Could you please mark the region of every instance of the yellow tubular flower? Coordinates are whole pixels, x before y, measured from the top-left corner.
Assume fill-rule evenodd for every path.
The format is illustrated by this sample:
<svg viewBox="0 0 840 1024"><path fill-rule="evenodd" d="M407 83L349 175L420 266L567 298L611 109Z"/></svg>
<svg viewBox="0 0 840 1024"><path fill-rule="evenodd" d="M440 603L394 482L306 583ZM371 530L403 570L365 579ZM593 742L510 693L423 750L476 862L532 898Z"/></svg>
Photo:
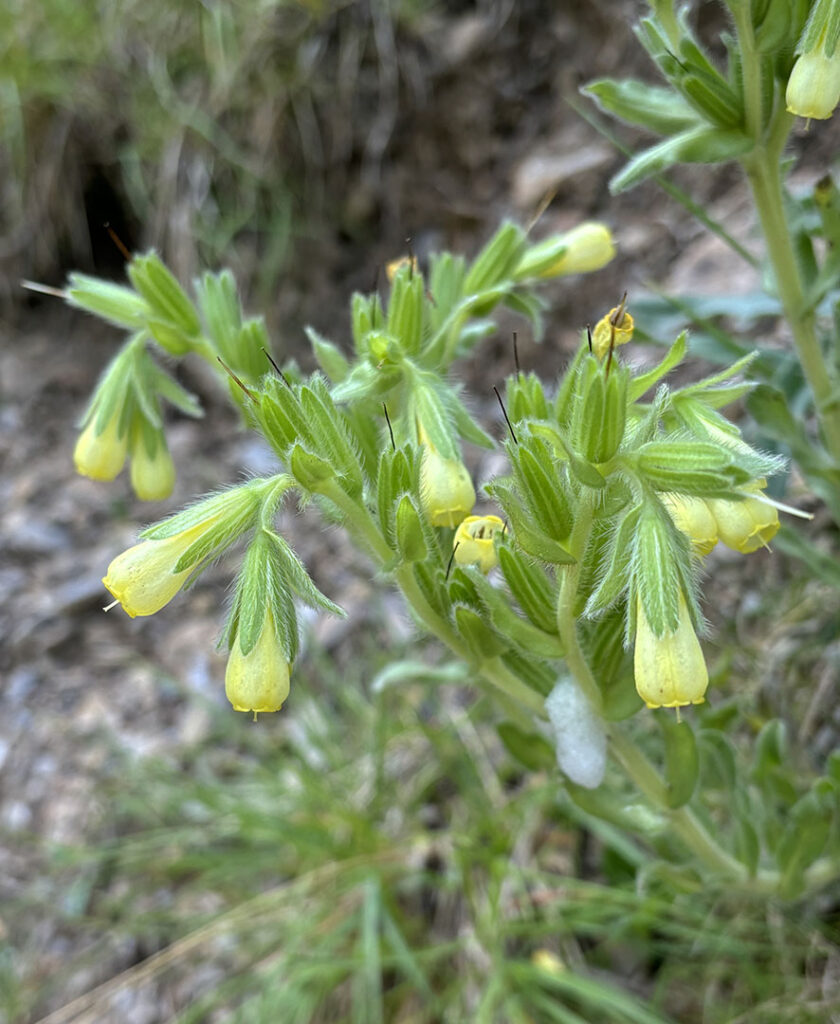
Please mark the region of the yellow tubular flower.
<svg viewBox="0 0 840 1024"><path fill-rule="evenodd" d="M708 683L708 674L701 648L692 624L684 598L680 595L679 624L675 632L657 638L646 617L641 600L637 599L637 627L634 656L634 672L637 691L649 708L666 707L670 708L703 702Z"/></svg>
<svg viewBox="0 0 840 1024"><path fill-rule="evenodd" d="M761 547L765 547L780 528L778 513L776 508L755 497L748 496L742 501L719 499L708 499L707 503L715 519L720 540L728 547L742 553L750 553Z"/></svg>
<svg viewBox="0 0 840 1024"><path fill-rule="evenodd" d="M419 273L419 264L417 258L404 255L387 263L385 268L386 272L386 276L389 283L393 282L397 274L402 267L410 264L413 273Z"/></svg>
<svg viewBox="0 0 840 1024"><path fill-rule="evenodd" d="M262 630L255 646L246 654L242 654L238 634L232 646L225 674L225 685L226 695L235 710L243 712L274 712L280 710L290 691L290 667L278 642L271 613L267 611Z"/></svg>
<svg viewBox="0 0 840 1024"><path fill-rule="evenodd" d="M498 564L498 557L495 545L495 537L504 531L506 524L498 517L493 515L483 516L471 516L466 517L457 528L453 541L454 561L461 565L477 565L481 572L487 573Z"/></svg>
<svg viewBox="0 0 840 1024"><path fill-rule="evenodd" d="M699 556L706 555L713 549L718 539L718 528L717 523L706 501L694 496L669 492L658 495L672 519L679 530L688 536L692 544L692 551Z"/></svg>
<svg viewBox="0 0 840 1024"><path fill-rule="evenodd" d="M142 437L137 438L132 448L130 467L131 484L138 498L149 501L166 499L172 492L176 475L173 461L164 439L160 436L153 456L149 455L146 445Z"/></svg>
<svg viewBox="0 0 840 1024"><path fill-rule="evenodd" d="M74 451L74 463L78 473L95 480L108 481L115 479L124 466L127 454L128 444L127 430L121 437L119 433L120 410L116 411L100 434L96 433L97 416L94 415L79 436Z"/></svg>
<svg viewBox="0 0 840 1024"><path fill-rule="evenodd" d="M592 348L594 353L599 359L603 359L611 347L615 348L628 342L632 339L634 328L634 319L625 311L623 302L619 307L615 307L606 315L599 320L592 332Z"/></svg>
<svg viewBox="0 0 840 1024"><path fill-rule="evenodd" d="M424 514L431 525L436 526L456 527L470 512L475 504L476 496L472 481L466 468L460 460L443 458L431 444L422 426L418 426L419 440L424 445L420 469L420 498Z"/></svg>
<svg viewBox="0 0 840 1024"><path fill-rule="evenodd" d="M544 278L570 274L590 272L600 269L613 259L616 251L611 233L605 225L595 222L585 222L563 235L568 248L556 262L538 275Z"/></svg>
<svg viewBox="0 0 840 1024"><path fill-rule="evenodd" d="M165 606L179 591L195 567L174 573L174 567L186 550L219 520L219 514L169 537L157 540L144 540L118 555L110 564L103 580L104 585L121 604L130 617L152 615Z"/></svg>
<svg viewBox="0 0 840 1024"><path fill-rule="evenodd" d="M840 45L830 57L825 53L825 28L815 48L799 56L793 68L786 90L786 106L788 111L798 116L816 119L829 119L840 100Z"/></svg>

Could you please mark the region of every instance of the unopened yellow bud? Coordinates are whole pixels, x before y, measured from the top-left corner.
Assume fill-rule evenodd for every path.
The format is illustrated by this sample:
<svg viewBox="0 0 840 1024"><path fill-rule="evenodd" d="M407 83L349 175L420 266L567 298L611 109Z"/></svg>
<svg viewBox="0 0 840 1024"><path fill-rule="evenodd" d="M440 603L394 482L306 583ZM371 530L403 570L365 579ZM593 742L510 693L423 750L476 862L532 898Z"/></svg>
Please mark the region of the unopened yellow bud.
<svg viewBox="0 0 840 1024"><path fill-rule="evenodd" d="M654 633L646 617L641 600L637 599L637 626L634 656L634 673L637 692L649 708L672 707L703 703L708 683L708 673L699 641L693 627L684 598L680 595L679 621L676 631L659 637Z"/></svg>
<svg viewBox="0 0 840 1024"><path fill-rule="evenodd" d="M597 222L585 222L567 232L562 236L567 246L562 256L548 268L540 272L539 276L544 278L579 273L585 273L600 269L613 259L616 251L611 233L605 225Z"/></svg>
<svg viewBox="0 0 840 1024"><path fill-rule="evenodd" d="M443 458L431 444L423 428L418 426L420 441L424 445L420 469L420 499L425 516L432 526L456 527L472 510L476 499L474 487L467 469L459 459Z"/></svg>
<svg viewBox="0 0 840 1024"><path fill-rule="evenodd" d="M494 539L505 530L505 523L495 515L481 516L469 515L461 522L456 531L453 542L454 560L458 565L477 565L481 572L487 573L498 564L498 556Z"/></svg>
<svg viewBox="0 0 840 1024"><path fill-rule="evenodd" d="M110 563L103 584L121 604L130 617L152 615L165 606L179 591L195 567L194 565L180 572L173 571L183 553L218 521L221 515L217 514L170 537L153 540L145 540L121 553Z"/></svg>
<svg viewBox="0 0 840 1024"><path fill-rule="evenodd" d="M419 273L419 266L417 258L404 255L386 264L386 275L389 283L393 282L397 274L403 266L411 266L413 273Z"/></svg>
<svg viewBox="0 0 840 1024"><path fill-rule="evenodd" d="M536 949L532 954L531 959L533 965L552 975L557 976L567 973L567 967L554 952L544 948Z"/></svg>
<svg viewBox="0 0 840 1024"><path fill-rule="evenodd" d="M757 497L748 496L743 500L709 499L707 503L715 519L720 540L728 547L742 553L750 553L767 545L780 528L779 516L776 508Z"/></svg>
<svg viewBox="0 0 840 1024"><path fill-rule="evenodd" d="M822 119L830 118L840 99L840 44L836 47L832 56L827 56L825 48L826 33L824 29L815 48L799 56L790 75L786 91L786 107L789 112L805 118Z"/></svg>
<svg viewBox="0 0 840 1024"><path fill-rule="evenodd" d="M592 350L599 359L603 359L610 349L629 342L632 338L634 330L634 322L632 316L626 312L623 302L619 307L615 307L606 315L599 320L592 332Z"/></svg>
<svg viewBox="0 0 840 1024"><path fill-rule="evenodd" d="M669 492L658 495L678 529L690 539L693 552L698 555L706 555L713 549L718 539L718 529L716 521L707 503L699 497Z"/></svg>
<svg viewBox="0 0 840 1024"><path fill-rule="evenodd" d="M131 483L137 497L146 501L166 499L172 492L175 481L175 467L170 453L162 436L158 436L154 453L150 456L144 438L138 437L132 447L130 467Z"/></svg>
<svg viewBox="0 0 840 1024"><path fill-rule="evenodd" d="M232 645L225 675L225 685L226 695L235 710L243 712L274 712L280 710L290 691L290 666L278 641L271 612L267 611L263 626L256 644L247 654L243 654L238 635Z"/></svg>
<svg viewBox="0 0 840 1024"><path fill-rule="evenodd" d="M118 410L107 423L101 433L96 432L97 418L95 414L79 436L74 451L74 462L77 472L94 480L107 481L115 479L125 464L128 446L128 435L126 430L121 437L119 432L120 418L120 411Z"/></svg>

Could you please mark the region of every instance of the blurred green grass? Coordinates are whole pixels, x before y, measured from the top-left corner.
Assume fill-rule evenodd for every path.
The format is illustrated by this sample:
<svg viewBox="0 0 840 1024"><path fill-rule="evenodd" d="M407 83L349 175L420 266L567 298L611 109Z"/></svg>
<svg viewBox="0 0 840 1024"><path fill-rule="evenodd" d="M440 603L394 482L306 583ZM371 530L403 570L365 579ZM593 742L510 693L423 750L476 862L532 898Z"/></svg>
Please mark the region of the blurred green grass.
<svg viewBox="0 0 840 1024"><path fill-rule="evenodd" d="M217 0L179 4L142 0L46 0L35 4L12 0L0 6L0 238L0 269L9 268L8 290L20 276L50 278L62 264L89 267L106 217L133 248L153 243L165 251L183 280L204 266L234 263L240 278L254 282L258 298L269 295L287 261L293 236L310 231L335 207L331 199L351 161L358 160L367 129L401 79L393 38L404 25L408 30L431 4L426 0L366 4L342 0L260 0L251 4Z"/></svg>
<svg viewBox="0 0 840 1024"><path fill-rule="evenodd" d="M838 1002L821 984L833 958L825 903L784 905L702 887L689 873L646 871L644 844L598 829L565 800L557 772L525 773L507 758L496 737L490 703L461 686L417 681L413 661L401 683L396 652L368 651L346 670L314 653L297 674L289 710L256 724L215 708L213 734L198 746L163 760L115 761L104 792L101 834L87 849L55 848L38 885L6 912L13 931L0 959L0 1005L15 1024L63 1003L49 1024L111 1018L114 994L150 985L161 1005L177 1006L166 1020L374 1024L378 1022L606 1022L647 1024L737 1021L826 1021ZM49 908L78 951L48 976L31 971L39 957L37 932L21 926ZM75 1002L68 1000L85 971L103 984ZM392 684L379 692L370 682L385 669Z"/></svg>

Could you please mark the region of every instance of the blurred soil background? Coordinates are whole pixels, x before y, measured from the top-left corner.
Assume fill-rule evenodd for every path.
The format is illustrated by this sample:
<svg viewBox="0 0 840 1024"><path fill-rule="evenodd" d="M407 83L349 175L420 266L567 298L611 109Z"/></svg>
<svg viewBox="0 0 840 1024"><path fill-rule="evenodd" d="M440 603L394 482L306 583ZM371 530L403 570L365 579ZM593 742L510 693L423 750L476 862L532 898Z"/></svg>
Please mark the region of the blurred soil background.
<svg viewBox="0 0 840 1024"><path fill-rule="evenodd" d="M346 621L308 621L308 646L287 709L254 725L228 711L223 692L224 657L214 650L231 569L224 561L153 619L130 620L118 609L105 616L101 577L111 558L133 542L138 528L207 490L272 470L274 458L262 441L243 432L211 376L187 362L177 372L205 405L204 420L170 417L169 439L179 474L175 494L152 507L133 498L125 473L111 486L78 478L71 465L76 423L119 335L51 297L22 290L22 278L60 288L73 268L122 281L124 261L105 228L107 222L132 251L155 247L185 284L203 268L232 267L249 312L266 314L276 356L312 366L302 328L308 323L341 346L348 346L350 292L373 288L384 264L405 251L407 237L420 258L443 246L473 255L505 216L530 224L535 238L589 219L603 219L615 232L620 255L605 271L550 283L547 338L539 348L517 320L521 364L551 380L567 361L581 327L650 286L698 294L755 290L756 276L653 183L611 199L606 184L624 158L573 110L581 83L609 73L651 75L629 26L645 5L629 0L563 4L524 0L287 3L270 0L251 5L7 1L0 14L0 303L0 676L0 940L0 987L9 1021L32 1021L165 948L175 934L146 926L138 938L116 910L112 874L72 872L81 850L120 839L114 791L153 757L188 776L209 750L239 767L262 752L293 751L300 686L328 704L330 670L356 678L364 696L372 676L413 637L400 603L370 580L364 558L309 513L284 512L283 530L327 595L350 612ZM782 705L788 674L822 680L802 738L822 749L833 743L831 657L808 623L824 593L790 583L793 571L783 557L761 553L736 567L722 554L712 564L717 655L741 665L748 688ZM49 1020L164 1022L199 993L208 978L189 972L173 981L126 983L92 1006L83 1003ZM674 177L749 247L754 245L744 185L735 171L693 170ZM512 369L510 333L503 329L460 368L485 427L503 433L491 388ZM798 138L811 179L825 172L822 127ZM769 593L788 593L782 632L762 615ZM716 4L702 4L699 31L711 39L722 27ZM573 841L561 839L557 871L573 871ZM480 479L494 471L495 457L468 452ZM451 796L442 791L421 801L433 819ZM154 900L177 904L177 881L157 887ZM626 981L634 972L622 961L605 968ZM644 971L636 965L638 990L645 993Z"/></svg>

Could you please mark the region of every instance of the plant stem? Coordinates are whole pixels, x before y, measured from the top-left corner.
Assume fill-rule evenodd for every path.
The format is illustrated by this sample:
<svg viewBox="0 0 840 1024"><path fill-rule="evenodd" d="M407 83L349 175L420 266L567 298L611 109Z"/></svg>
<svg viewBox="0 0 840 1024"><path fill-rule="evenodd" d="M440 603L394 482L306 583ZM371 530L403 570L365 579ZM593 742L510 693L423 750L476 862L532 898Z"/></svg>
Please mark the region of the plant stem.
<svg viewBox="0 0 840 1024"><path fill-rule="evenodd" d="M762 113L762 77L761 58L756 49L748 3L733 9L742 54L746 129L755 141L754 149L741 158L753 195L778 292L804 374L814 396L818 420L827 449L836 461L840 463L840 411L835 394L837 383L830 367L824 359L815 330L815 317L806 300L802 278L785 212L782 185L781 160L793 120L782 106L781 97L777 98L777 108L765 129Z"/></svg>

